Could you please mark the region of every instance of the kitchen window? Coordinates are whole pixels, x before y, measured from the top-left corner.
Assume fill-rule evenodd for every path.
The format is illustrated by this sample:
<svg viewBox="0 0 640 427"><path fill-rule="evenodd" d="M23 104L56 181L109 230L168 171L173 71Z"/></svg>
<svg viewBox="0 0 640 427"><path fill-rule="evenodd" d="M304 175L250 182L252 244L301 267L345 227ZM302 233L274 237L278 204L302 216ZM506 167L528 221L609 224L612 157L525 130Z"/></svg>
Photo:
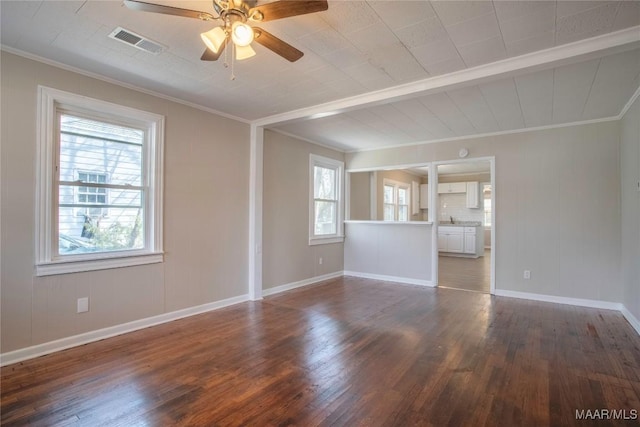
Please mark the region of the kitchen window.
<svg viewBox="0 0 640 427"><path fill-rule="evenodd" d="M311 154L310 159L310 221L309 244L312 245L341 242L343 241L342 221L343 203L343 185L344 163L339 161Z"/></svg>
<svg viewBox="0 0 640 427"><path fill-rule="evenodd" d="M151 263L162 261L162 166L164 117L157 115L40 86L39 95L37 209L37 275L46 275L68 273Z"/></svg>
<svg viewBox="0 0 640 427"><path fill-rule="evenodd" d="M409 221L410 192L410 188L408 184L387 179L385 179L383 183L383 217L384 221L394 221L405 222Z"/></svg>

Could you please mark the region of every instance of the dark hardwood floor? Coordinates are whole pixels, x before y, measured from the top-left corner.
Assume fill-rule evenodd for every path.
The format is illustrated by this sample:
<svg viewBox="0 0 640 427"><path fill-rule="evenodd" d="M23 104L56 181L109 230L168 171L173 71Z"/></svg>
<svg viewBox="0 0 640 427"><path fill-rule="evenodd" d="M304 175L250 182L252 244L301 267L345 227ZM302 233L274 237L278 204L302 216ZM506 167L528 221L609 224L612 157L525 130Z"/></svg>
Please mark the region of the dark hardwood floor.
<svg viewBox="0 0 640 427"><path fill-rule="evenodd" d="M489 293L490 289L491 259L491 250L485 249L483 257L473 258L440 255L438 262L438 285L443 287Z"/></svg>
<svg viewBox="0 0 640 427"><path fill-rule="evenodd" d="M347 277L265 298L262 302L244 303L1 368L1 419L3 425L162 426L316 426L543 426L638 425L638 421L575 420L577 410L625 410L627 418L640 409L640 338L619 312L496 297L478 293L418 287Z"/></svg>

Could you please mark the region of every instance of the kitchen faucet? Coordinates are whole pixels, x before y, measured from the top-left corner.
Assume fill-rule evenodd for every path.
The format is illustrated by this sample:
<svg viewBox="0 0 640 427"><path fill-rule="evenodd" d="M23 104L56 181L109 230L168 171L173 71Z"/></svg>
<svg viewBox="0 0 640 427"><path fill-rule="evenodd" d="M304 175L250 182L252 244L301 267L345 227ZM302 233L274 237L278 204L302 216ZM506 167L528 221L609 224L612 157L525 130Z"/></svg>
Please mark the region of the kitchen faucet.
<svg viewBox="0 0 640 427"><path fill-rule="evenodd" d="M454 224L455 222L453 217L451 216L450 215L450 220L451 224Z"/></svg>

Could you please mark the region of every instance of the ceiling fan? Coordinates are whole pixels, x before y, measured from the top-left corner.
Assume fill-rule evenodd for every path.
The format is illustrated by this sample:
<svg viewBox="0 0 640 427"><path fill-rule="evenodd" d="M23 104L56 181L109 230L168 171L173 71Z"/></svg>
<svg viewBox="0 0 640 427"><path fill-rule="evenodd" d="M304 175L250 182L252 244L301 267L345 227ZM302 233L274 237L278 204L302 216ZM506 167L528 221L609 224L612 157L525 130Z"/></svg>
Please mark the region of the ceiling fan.
<svg viewBox="0 0 640 427"><path fill-rule="evenodd" d="M180 8L134 0L124 0L124 4L130 9L199 19L206 21L222 20L222 24L200 35L207 48L200 59L206 61L216 61L230 41L235 52L235 60L248 59L256 54L250 44L255 41L291 62L295 62L304 55L301 51L261 28L248 25L248 22L264 22L327 10L328 6L327 0L281 0L256 6L257 0L212 0L214 10L218 13L217 17L207 12Z"/></svg>

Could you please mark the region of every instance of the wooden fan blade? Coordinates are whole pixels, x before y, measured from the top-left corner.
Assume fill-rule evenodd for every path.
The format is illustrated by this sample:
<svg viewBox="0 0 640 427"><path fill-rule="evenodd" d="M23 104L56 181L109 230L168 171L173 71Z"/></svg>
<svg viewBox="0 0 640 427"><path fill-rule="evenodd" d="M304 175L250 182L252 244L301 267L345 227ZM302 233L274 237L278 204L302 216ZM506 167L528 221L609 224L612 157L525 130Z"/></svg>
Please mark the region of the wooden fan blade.
<svg viewBox="0 0 640 427"><path fill-rule="evenodd" d="M326 0L282 0L258 6L250 9L247 15L253 20L263 22L316 12L323 11L328 9L328 4Z"/></svg>
<svg viewBox="0 0 640 427"><path fill-rule="evenodd" d="M206 12L167 6L144 2L136 0L124 0L125 6L133 10L151 12L198 19L206 21L209 21L218 19L211 14Z"/></svg>
<svg viewBox="0 0 640 427"><path fill-rule="evenodd" d="M254 33L254 41L269 49L291 62L294 62L301 58L304 54L299 50L280 39L274 36L261 28L253 27Z"/></svg>
<svg viewBox="0 0 640 427"><path fill-rule="evenodd" d="M202 62L203 61L214 61L218 60L227 45L229 41L228 37L221 46L218 52L217 53L208 48L206 49L201 57Z"/></svg>

